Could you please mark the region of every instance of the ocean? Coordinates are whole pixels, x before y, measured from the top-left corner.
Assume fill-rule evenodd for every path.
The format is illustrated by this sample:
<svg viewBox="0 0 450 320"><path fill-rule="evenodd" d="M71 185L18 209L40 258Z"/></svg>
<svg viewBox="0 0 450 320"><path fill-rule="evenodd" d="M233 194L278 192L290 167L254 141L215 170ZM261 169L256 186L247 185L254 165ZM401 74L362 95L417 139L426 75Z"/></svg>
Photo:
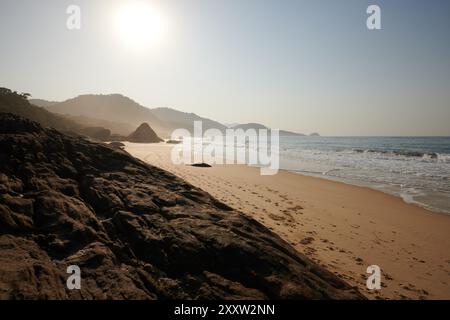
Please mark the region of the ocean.
<svg viewBox="0 0 450 320"><path fill-rule="evenodd" d="M280 136L279 153L279 168L289 171L338 181L360 186L368 187L403 198L405 202L412 203L434 211L450 214L450 137L336 137L302 136ZM247 154L251 147L247 141L236 146L224 144L221 139L213 142L206 139L201 142L204 148L211 143L224 150L227 156L230 148L246 149ZM218 151L219 158L224 157Z"/></svg>
<svg viewBox="0 0 450 320"><path fill-rule="evenodd" d="M439 212L450 213L450 137L296 137L280 137L280 168L298 173L320 177L368 187L388 193L399 196L408 202Z"/></svg>

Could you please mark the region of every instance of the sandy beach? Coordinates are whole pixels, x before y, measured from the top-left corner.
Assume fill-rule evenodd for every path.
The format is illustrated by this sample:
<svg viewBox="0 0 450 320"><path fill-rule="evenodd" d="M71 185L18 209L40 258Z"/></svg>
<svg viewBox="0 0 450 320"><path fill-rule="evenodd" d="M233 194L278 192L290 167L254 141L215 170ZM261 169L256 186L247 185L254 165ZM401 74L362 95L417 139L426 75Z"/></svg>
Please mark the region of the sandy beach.
<svg viewBox="0 0 450 320"><path fill-rule="evenodd" d="M283 171L274 176L260 176L259 169L241 165L225 165L201 168L184 165L175 165L169 160L172 146L162 143L153 145L126 143L126 150L135 157L171 172L208 192L218 199L254 218L272 230L294 246L297 250L328 269L358 288L370 299L450 299L450 216L437 213L406 203L402 199L371 189ZM367 269L368 265L378 265L382 272L382 290L370 290L366 289Z"/></svg>

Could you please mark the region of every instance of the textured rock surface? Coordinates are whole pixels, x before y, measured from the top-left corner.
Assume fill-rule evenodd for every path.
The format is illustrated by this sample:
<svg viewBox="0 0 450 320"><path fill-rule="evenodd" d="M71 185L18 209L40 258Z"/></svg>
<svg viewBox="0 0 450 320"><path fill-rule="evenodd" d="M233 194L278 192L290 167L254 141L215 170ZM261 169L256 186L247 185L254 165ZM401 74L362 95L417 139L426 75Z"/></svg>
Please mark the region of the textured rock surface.
<svg viewBox="0 0 450 320"><path fill-rule="evenodd" d="M217 201L208 194L165 171L145 164L121 150L62 134L55 130L43 129L36 123L8 114L0 114L0 299L79 299L174 299L178 298L229 299L285 299L363 298L360 294L335 276L307 259L259 223ZM75 263L82 271L82 290L66 290L66 267Z"/></svg>
<svg viewBox="0 0 450 320"><path fill-rule="evenodd" d="M132 133L128 136L127 140L131 142L140 143L153 143L162 142L163 140L157 136L155 132L147 123L143 123Z"/></svg>

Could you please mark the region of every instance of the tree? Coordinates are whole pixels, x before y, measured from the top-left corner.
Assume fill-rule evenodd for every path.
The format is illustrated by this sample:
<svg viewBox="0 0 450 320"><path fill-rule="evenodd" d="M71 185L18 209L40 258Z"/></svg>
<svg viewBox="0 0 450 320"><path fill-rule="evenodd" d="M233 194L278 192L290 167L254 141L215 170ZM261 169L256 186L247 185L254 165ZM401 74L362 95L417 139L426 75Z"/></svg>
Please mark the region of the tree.
<svg viewBox="0 0 450 320"><path fill-rule="evenodd" d="M31 94L27 93L21 93L20 95L23 99L28 100L31 96Z"/></svg>

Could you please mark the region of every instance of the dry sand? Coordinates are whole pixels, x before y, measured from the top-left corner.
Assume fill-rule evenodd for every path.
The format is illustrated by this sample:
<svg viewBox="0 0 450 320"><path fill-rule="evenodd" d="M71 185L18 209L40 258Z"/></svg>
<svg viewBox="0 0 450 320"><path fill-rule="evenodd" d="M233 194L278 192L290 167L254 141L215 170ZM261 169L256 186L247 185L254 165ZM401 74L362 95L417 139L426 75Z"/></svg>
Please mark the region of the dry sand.
<svg viewBox="0 0 450 320"><path fill-rule="evenodd" d="M136 157L167 170L185 179L192 184L201 188L227 204L251 216L274 231L301 252L357 287L371 299L450 299L450 216L431 212L417 206L405 203L402 199L370 189L284 171L274 176L260 176L259 169L240 165L214 166L210 168L200 168L183 165L174 165L170 160L170 153L172 146L164 144L145 145L127 143L126 150ZM366 288L367 266L377 264L382 270L382 290L370 290Z"/></svg>

